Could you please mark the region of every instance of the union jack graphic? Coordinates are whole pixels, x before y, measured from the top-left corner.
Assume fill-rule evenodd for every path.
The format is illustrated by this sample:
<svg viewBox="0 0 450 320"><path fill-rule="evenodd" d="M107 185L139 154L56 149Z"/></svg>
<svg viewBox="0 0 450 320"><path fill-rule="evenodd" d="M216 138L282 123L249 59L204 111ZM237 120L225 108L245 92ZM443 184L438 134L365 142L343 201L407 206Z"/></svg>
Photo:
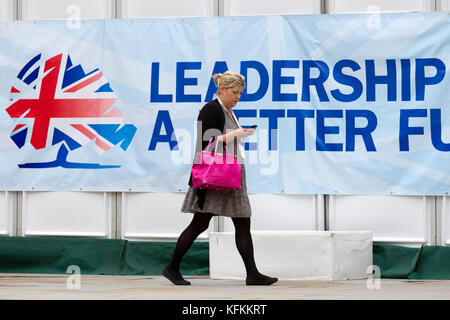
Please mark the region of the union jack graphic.
<svg viewBox="0 0 450 320"><path fill-rule="evenodd" d="M18 74L17 78L10 91L10 100L14 102L6 109L11 118L18 122L11 134L11 138L20 149L28 142L37 150L62 143L56 160L49 163L39 163L18 165L25 168L42 168L60 166L70 168L110 168L119 166L104 166L97 164L91 164L67 162L66 158L69 150L74 150L92 141L95 145L96 150L100 153L108 150L119 143L122 149L126 150L131 142L137 129L133 124L123 124L124 120L121 112L113 106L117 98L103 74L98 68L86 73L80 65L74 65L69 55L61 53L42 62L40 53L29 61Z"/></svg>

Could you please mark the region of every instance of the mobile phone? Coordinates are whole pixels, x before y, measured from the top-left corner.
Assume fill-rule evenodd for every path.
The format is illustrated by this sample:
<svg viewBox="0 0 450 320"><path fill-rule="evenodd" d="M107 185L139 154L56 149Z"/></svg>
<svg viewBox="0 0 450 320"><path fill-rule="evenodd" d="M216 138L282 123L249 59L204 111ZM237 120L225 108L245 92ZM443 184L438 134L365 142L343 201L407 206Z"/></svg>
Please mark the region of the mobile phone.
<svg viewBox="0 0 450 320"><path fill-rule="evenodd" d="M257 125L252 125L251 127L252 129L256 129L257 127Z"/></svg>

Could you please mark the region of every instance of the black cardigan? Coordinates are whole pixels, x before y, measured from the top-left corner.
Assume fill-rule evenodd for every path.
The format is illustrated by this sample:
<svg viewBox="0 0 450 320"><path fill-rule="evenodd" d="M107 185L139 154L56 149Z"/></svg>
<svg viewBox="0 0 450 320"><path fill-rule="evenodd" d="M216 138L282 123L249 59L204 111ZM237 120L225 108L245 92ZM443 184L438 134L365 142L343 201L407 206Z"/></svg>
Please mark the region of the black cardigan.
<svg viewBox="0 0 450 320"><path fill-rule="evenodd" d="M218 136L224 134L225 116L222 107L217 99L216 99L204 105L204 106L200 111L197 121L197 137L195 153L203 151L207 146L212 136L214 138L212 145L214 144ZM206 197L207 189L194 189L195 194L199 197L197 203L200 209L203 209L203 205ZM217 152L223 152L223 147L227 143L219 143ZM192 178L192 172L189 181L189 185L193 187ZM236 148L236 140L234 145ZM211 145L210 148L212 150Z"/></svg>
<svg viewBox="0 0 450 320"><path fill-rule="evenodd" d="M225 116L222 107L217 99L216 99L203 106L199 113L197 120L197 139L196 143L195 154L202 151L206 148L208 144L210 139L214 136L214 140L219 136L223 134L225 122ZM189 185L192 186L192 173L189 180ZM223 148L223 144L219 144L219 148ZM220 149L216 151L221 152Z"/></svg>

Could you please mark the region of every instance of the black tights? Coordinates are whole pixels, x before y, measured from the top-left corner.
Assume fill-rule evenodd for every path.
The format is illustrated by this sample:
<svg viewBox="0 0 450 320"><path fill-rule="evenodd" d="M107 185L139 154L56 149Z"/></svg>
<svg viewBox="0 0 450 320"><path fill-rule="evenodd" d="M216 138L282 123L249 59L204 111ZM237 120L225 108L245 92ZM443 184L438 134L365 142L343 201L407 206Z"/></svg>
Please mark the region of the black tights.
<svg viewBox="0 0 450 320"><path fill-rule="evenodd" d="M171 270L175 271L179 271L181 260L197 238L201 233L207 230L211 219L213 215L209 213L195 213L191 222L185 230L181 234L177 242L172 258L167 267ZM243 260L247 273L247 277L254 277L259 275L254 259L253 245L250 230L250 218L231 218L235 227L235 239L237 248Z"/></svg>

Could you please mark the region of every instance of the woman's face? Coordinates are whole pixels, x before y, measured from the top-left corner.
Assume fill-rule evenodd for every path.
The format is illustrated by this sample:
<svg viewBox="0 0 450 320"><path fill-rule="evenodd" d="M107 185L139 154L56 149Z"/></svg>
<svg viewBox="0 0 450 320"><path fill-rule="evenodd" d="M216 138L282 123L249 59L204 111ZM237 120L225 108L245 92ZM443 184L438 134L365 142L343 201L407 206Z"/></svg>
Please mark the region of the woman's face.
<svg viewBox="0 0 450 320"><path fill-rule="evenodd" d="M220 87L219 91L219 95L220 99L226 108L231 108L235 106L240 99L241 95L243 91L243 86L236 86L234 87L228 88Z"/></svg>

